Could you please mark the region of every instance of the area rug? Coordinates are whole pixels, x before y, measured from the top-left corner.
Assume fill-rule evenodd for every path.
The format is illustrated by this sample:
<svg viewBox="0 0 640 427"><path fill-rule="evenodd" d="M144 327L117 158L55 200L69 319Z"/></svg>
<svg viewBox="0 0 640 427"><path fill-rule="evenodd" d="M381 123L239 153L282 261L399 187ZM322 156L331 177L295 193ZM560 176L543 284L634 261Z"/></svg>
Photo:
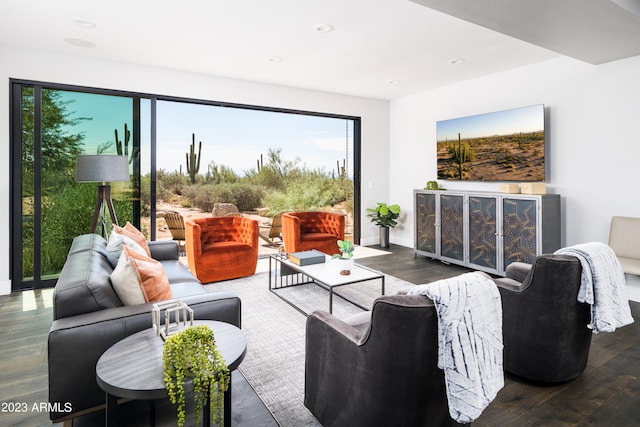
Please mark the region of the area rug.
<svg viewBox="0 0 640 427"><path fill-rule="evenodd" d="M304 405L304 358L306 317L268 290L268 273L264 272L250 277L205 285L208 291L232 290L238 294L242 301L242 329L247 338L247 354L239 369L272 414L280 426L321 426ZM328 310L328 292L315 285L302 285L286 290L288 299L302 306L305 311L311 311L315 309ZM380 281L376 280L343 287L339 290L369 309L376 297L380 296ZM334 298L334 316L341 318L363 311L339 298ZM386 276L386 294L390 295L405 290L413 285L393 277Z"/></svg>

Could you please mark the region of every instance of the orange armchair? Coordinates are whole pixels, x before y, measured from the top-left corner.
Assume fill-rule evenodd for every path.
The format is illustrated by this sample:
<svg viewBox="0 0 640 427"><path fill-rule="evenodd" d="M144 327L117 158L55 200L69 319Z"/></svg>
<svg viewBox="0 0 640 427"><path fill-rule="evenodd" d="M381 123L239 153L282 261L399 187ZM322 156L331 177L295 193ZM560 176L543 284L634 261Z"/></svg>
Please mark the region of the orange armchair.
<svg viewBox="0 0 640 427"><path fill-rule="evenodd" d="M258 256L258 239L259 231L258 222L249 218L233 216L213 217L193 219L186 222L186 248L189 268L201 282L206 283L247 276L255 274Z"/></svg>
<svg viewBox="0 0 640 427"><path fill-rule="evenodd" d="M286 252L289 253L303 251L312 249L316 249L330 255L340 253L336 242L339 240L344 240L345 216L341 214L326 212L288 212L282 214L282 236Z"/></svg>

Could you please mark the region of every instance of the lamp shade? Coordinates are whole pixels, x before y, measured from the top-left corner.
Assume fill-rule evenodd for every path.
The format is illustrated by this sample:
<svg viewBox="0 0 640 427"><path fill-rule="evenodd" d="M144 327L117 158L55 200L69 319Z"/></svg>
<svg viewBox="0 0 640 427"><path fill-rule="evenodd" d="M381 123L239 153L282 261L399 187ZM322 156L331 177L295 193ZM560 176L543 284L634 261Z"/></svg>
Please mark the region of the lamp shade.
<svg viewBox="0 0 640 427"><path fill-rule="evenodd" d="M128 181L130 177L129 172L128 157L117 155L77 155L76 172L76 182L105 182Z"/></svg>

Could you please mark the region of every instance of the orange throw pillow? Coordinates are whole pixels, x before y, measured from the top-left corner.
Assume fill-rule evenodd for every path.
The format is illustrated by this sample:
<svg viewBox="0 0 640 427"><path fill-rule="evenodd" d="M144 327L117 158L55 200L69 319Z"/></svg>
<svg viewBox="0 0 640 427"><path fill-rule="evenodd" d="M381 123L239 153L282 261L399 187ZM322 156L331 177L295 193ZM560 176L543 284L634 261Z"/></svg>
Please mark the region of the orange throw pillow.
<svg viewBox="0 0 640 427"><path fill-rule="evenodd" d="M130 238L140 246L144 249L148 256L151 256L149 248L147 242L146 238L143 233L138 230L137 228L127 221L124 227L119 226L114 224L113 230L117 233L126 236Z"/></svg>
<svg viewBox="0 0 640 427"><path fill-rule="evenodd" d="M173 299L172 292L165 270L160 262L151 258L145 256L125 246L123 250L132 262L138 276L139 283L146 301L151 302Z"/></svg>

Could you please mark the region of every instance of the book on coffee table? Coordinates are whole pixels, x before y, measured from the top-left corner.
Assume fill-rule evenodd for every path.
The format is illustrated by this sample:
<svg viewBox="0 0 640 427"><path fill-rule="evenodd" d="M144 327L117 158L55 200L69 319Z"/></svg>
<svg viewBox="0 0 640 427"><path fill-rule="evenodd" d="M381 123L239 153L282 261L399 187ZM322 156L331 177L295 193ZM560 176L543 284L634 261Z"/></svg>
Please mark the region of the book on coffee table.
<svg viewBox="0 0 640 427"><path fill-rule="evenodd" d="M306 251L292 253L288 255L288 260L297 265L302 266L321 263L324 263L326 258L324 253L315 249Z"/></svg>

